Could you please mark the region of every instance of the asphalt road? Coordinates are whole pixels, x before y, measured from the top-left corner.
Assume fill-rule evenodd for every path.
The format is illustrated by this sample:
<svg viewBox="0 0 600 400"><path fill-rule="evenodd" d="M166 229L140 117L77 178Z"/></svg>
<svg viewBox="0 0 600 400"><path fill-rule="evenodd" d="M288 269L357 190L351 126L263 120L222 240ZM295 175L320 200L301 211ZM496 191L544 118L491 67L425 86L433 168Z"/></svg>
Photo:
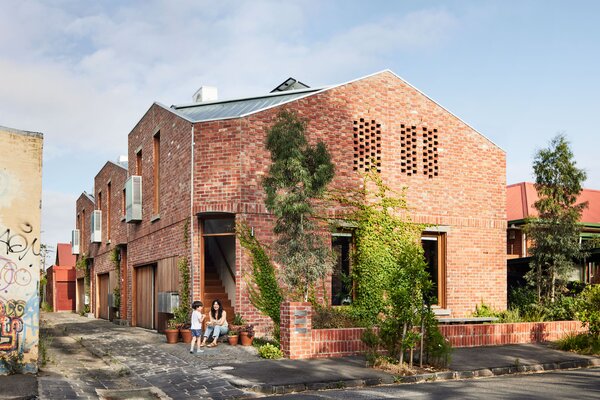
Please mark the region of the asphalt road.
<svg viewBox="0 0 600 400"><path fill-rule="evenodd" d="M470 380L437 382L409 385L396 385L355 389L335 390L316 392L308 392L272 397L273 398L306 400L311 399L422 399L483 399L487 400L498 399L541 399L545 400L558 399L600 399L600 368L590 368L591 369L568 370L544 373L504 376Z"/></svg>

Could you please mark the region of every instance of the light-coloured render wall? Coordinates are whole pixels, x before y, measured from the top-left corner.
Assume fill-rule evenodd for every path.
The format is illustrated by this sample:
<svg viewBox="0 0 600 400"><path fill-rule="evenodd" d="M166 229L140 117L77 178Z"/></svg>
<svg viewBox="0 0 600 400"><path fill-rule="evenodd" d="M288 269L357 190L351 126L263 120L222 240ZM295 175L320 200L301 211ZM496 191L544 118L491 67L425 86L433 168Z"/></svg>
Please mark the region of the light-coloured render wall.
<svg viewBox="0 0 600 400"><path fill-rule="evenodd" d="M39 332L39 307L40 243L42 155L43 136L40 134L0 127L0 356L16 361L22 356L23 371L31 373L37 372L37 367ZM0 364L0 375L7 372Z"/></svg>

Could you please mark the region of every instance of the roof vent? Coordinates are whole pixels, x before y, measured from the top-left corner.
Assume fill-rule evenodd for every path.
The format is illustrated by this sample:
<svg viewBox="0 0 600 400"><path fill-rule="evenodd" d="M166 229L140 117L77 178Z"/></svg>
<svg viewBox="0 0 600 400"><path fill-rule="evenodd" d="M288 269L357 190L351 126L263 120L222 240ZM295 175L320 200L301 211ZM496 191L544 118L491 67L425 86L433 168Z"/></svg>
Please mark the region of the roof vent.
<svg viewBox="0 0 600 400"><path fill-rule="evenodd" d="M216 87L206 86L202 86L197 90L193 96L193 101L201 103L203 102L218 101L218 92Z"/></svg>
<svg viewBox="0 0 600 400"><path fill-rule="evenodd" d="M309 86L291 77L290 77L271 91L270 93L280 92L284 91L293 90L305 89L309 88Z"/></svg>

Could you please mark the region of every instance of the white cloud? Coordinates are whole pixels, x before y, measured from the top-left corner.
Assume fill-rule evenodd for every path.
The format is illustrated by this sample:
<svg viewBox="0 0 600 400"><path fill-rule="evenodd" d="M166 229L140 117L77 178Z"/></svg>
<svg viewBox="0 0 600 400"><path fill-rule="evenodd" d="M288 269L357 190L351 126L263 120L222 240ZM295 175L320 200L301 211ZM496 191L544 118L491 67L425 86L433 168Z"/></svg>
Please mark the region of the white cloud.
<svg viewBox="0 0 600 400"><path fill-rule="evenodd" d="M57 243L70 243L70 231L75 228L75 202L78 196L68 193L43 190L42 195L42 218L41 231L42 229L41 239L42 243L55 247Z"/></svg>

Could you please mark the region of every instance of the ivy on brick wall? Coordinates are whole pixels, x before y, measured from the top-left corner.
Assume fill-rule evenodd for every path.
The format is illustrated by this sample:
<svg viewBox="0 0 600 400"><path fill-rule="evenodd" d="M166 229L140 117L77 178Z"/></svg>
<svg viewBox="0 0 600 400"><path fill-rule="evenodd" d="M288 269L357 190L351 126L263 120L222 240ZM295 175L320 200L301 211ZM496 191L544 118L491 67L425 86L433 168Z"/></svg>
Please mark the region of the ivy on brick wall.
<svg viewBox="0 0 600 400"><path fill-rule="evenodd" d="M251 230L243 221L236 226L236 232L242 246L249 252L252 259L252 273L246 276L249 299L252 305L272 320L274 325L274 334L275 338L279 339L280 316L280 306L283 300L283 292L279 285L275 268L264 248L258 240L252 233Z"/></svg>

